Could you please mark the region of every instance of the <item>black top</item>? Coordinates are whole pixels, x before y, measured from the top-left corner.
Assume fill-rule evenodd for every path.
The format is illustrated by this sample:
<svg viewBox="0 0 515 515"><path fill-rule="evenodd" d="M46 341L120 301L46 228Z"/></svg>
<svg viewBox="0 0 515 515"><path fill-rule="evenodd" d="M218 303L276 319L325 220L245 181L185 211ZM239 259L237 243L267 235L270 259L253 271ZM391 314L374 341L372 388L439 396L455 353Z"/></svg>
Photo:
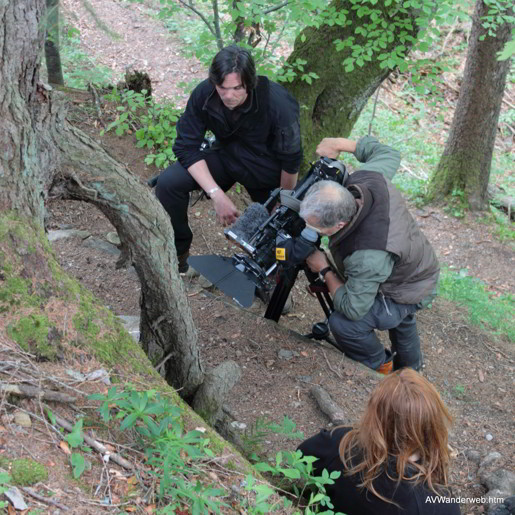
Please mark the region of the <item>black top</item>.
<svg viewBox="0 0 515 515"><path fill-rule="evenodd" d="M260 75L256 88L250 92L247 101L233 112L228 112L212 84L207 80L200 83L191 94L186 107L177 124L177 137L173 146L173 150L179 162L186 169L196 162L206 157L200 149L206 130L210 130L216 136L216 149L220 151L228 169L238 171L240 176L248 175L245 186L262 188L276 187L281 170L294 174L298 172L302 157L298 102L280 85Z"/></svg>
<svg viewBox="0 0 515 515"><path fill-rule="evenodd" d="M334 506L334 511L352 515L460 515L459 503L444 502L454 500L447 497L438 498L436 494L421 484L415 486L406 481L401 481L398 488L395 481L389 478L385 472L374 481L374 487L382 495L395 501L401 508L393 504L385 502L363 488L356 486L363 481L357 475L349 476L345 475L345 469L339 454L339 445L342 438L351 428L337 428L333 433L324 430L302 443L299 448L305 456L313 456L319 458L314 464L315 471L318 476L326 468L328 472L337 471L343 472L333 485L326 485L326 490ZM395 466L389 475L395 476Z"/></svg>

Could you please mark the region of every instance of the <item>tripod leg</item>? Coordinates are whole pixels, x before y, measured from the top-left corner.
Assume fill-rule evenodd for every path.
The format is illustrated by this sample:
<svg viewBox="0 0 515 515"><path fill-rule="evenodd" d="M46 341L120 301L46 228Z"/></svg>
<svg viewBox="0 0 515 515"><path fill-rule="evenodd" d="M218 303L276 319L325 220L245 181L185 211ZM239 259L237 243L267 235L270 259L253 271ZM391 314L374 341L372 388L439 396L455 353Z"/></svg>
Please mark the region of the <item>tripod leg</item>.
<svg viewBox="0 0 515 515"><path fill-rule="evenodd" d="M279 270L279 280L274 290L266 311L264 317L265 318L278 322L289 294L294 284L300 268L295 267L293 268Z"/></svg>

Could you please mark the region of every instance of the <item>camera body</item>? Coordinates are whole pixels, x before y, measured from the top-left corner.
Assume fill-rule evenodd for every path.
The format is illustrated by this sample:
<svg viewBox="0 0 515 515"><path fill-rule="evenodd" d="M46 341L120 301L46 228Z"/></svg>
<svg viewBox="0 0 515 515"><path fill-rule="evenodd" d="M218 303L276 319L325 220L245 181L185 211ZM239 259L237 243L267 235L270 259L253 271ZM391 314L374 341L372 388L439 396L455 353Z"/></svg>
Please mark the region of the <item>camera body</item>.
<svg viewBox="0 0 515 515"><path fill-rule="evenodd" d="M310 169L294 190L288 191L279 189L274 190L264 205L251 205L234 225L224 231L227 238L244 250L247 254L237 253L232 258L234 267L252 280L256 287L256 294L264 300L268 300L270 290L276 285L269 277L275 274L278 267L293 267L300 266L319 243L319 238L316 232L306 227L304 220L299 215L300 203L308 190L314 183L323 180L332 180L344 184L349 174L342 162L326 158L321 158L311 165ZM277 205L276 209L270 215L268 210Z"/></svg>

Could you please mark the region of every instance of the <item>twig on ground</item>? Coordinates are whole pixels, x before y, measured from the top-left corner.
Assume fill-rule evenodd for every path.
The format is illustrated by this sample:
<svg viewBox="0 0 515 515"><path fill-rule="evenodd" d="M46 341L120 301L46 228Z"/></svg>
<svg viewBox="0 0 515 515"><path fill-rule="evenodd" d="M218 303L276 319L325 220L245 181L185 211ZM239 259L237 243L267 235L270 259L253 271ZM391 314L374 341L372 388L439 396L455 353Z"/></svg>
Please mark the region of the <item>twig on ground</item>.
<svg viewBox="0 0 515 515"><path fill-rule="evenodd" d="M56 507L64 511L68 511L71 509L66 506L50 498L44 497L34 492L31 488L25 487L21 487L22 490L26 493L32 497L45 504L51 505Z"/></svg>
<svg viewBox="0 0 515 515"><path fill-rule="evenodd" d="M104 455L109 454L109 459L126 469L133 471L135 470L133 464L127 460L116 453L110 453L104 445L85 434L84 435L84 440L88 445L101 454ZM72 424L67 421L59 416L54 414L54 417L57 424L65 429L70 432L72 432L73 428Z"/></svg>
<svg viewBox="0 0 515 515"><path fill-rule="evenodd" d="M207 241L206 237L204 233L203 224L200 224L201 232L202 237L210 254L212 253L212 251L208 241Z"/></svg>
<svg viewBox="0 0 515 515"><path fill-rule="evenodd" d="M0 391L24 397L33 398L38 398L49 401L54 401L66 403L71 403L76 402L76 398L60 392L49 390L44 390L34 387L21 384L16 385L0 383Z"/></svg>
<svg viewBox="0 0 515 515"><path fill-rule="evenodd" d="M332 372L336 374L338 378L343 379L343 378L340 372L332 367L330 363L324 350L322 350L324 357L329 368Z"/></svg>

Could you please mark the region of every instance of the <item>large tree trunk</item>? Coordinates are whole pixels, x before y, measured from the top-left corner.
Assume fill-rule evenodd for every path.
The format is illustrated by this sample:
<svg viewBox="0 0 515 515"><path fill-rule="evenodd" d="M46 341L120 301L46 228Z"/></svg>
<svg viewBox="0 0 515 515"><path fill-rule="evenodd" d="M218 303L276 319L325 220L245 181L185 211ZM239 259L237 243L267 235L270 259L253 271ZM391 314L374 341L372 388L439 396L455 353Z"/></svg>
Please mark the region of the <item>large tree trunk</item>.
<svg viewBox="0 0 515 515"><path fill-rule="evenodd" d="M48 78L49 84L64 85L64 82L59 48L60 44L60 35L59 22L60 24L59 0L46 0L47 10L46 18L47 26L47 31L45 43L45 55Z"/></svg>
<svg viewBox="0 0 515 515"><path fill-rule="evenodd" d="M292 64L299 58L307 61L304 72L315 72L319 78L313 80L311 85L301 79L302 71L292 82L284 84L301 104L301 127L305 156L308 161L313 157L316 146L323 137L348 136L352 129L367 101L381 83L392 71L388 68L380 69L380 62L375 55L371 61L366 61L362 67L356 66L352 72L345 72L343 62L353 52L349 47L337 52L334 42L336 39L344 40L354 35L356 45L366 45L366 38L354 32L357 27L370 22L366 16L359 18L348 0L334 0L330 6L338 12L345 9L349 11L347 18L349 22L345 27L323 25L319 28L308 27L296 38L294 50L287 60ZM391 16L410 19L414 28L410 35L417 36L415 19L419 12L409 8L404 16L399 13ZM387 13L391 7L384 7L385 0L380 0L374 7L380 9L384 14L385 19L392 21ZM396 38L384 50L385 54L401 43ZM410 42L404 42L408 54L410 47Z"/></svg>
<svg viewBox="0 0 515 515"><path fill-rule="evenodd" d="M50 192L63 198L84 200L97 206L116 227L128 262L133 262L142 285L142 318L141 337L144 348L154 363L166 360L161 370L169 383L180 389L183 397L190 397L202 382L203 376L197 345L197 336L183 285L177 272L177 261L172 228L166 213L147 187L83 133L69 125L65 118L63 104L58 95L48 92L39 82L39 57L43 48L44 27L41 23L45 9L45 0L0 0L0 121L0 211L8 212L42 228L44 221L44 202Z"/></svg>
<svg viewBox="0 0 515 515"><path fill-rule="evenodd" d="M430 197L441 200L455 190L464 191L470 208L476 210L486 209L488 205L488 184L499 115L507 76L510 66L510 60L498 61L497 56L511 36L512 25L507 23L497 29L496 37L487 36L488 30L482 27L481 17L487 14L489 8L482 0L478 0L475 8L463 80L449 136L437 169L431 180L430 187Z"/></svg>

